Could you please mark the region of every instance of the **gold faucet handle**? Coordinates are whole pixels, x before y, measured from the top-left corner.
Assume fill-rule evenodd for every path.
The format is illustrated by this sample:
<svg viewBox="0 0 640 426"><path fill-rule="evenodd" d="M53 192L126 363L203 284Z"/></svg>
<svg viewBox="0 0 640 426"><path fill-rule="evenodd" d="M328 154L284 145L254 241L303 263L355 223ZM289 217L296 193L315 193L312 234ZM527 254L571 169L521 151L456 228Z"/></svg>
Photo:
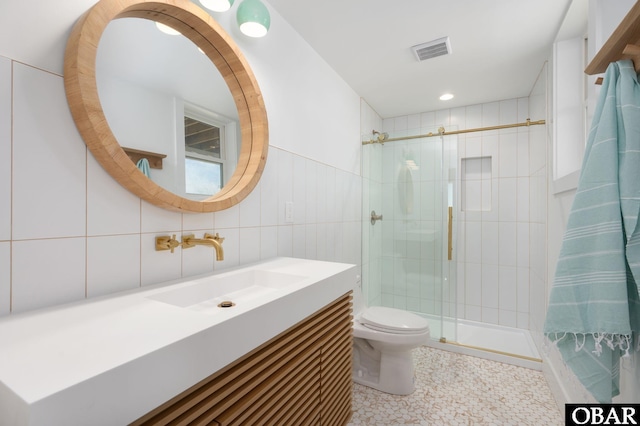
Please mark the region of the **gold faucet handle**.
<svg viewBox="0 0 640 426"><path fill-rule="evenodd" d="M189 241L196 238L194 234L189 234L187 235L183 235L182 238L182 248L184 249L191 248L196 246L197 245Z"/></svg>
<svg viewBox="0 0 640 426"><path fill-rule="evenodd" d="M156 237L156 251L169 250L173 254L175 248L180 246L180 242L176 241L176 236L175 234L171 237L165 236Z"/></svg>
<svg viewBox="0 0 640 426"><path fill-rule="evenodd" d="M209 234L210 233L205 233L205 239L213 239L217 241L221 244L222 244L225 239L225 238L220 236L216 231L215 235Z"/></svg>

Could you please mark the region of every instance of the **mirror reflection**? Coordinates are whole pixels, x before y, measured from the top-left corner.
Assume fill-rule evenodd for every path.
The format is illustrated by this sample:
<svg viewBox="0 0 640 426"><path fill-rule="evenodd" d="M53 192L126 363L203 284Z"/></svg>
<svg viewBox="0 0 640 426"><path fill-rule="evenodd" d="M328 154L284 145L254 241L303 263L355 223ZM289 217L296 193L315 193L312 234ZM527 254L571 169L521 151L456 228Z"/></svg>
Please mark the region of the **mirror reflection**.
<svg viewBox="0 0 640 426"><path fill-rule="evenodd" d="M238 114L231 92L217 69L195 44L180 34L170 35L159 30L155 22L138 18L119 18L110 22L103 33L97 50L96 69L96 80L101 105L113 134L140 170L160 186L182 197L198 200L206 199L218 192L233 174L237 163L240 143Z"/></svg>

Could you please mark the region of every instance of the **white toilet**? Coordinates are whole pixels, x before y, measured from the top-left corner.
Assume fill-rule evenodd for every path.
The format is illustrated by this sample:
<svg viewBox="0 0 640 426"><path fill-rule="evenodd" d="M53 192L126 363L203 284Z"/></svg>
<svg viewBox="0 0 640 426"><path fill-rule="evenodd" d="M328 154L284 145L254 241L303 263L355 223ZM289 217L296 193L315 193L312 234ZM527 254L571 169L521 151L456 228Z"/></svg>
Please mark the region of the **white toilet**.
<svg viewBox="0 0 640 426"><path fill-rule="evenodd" d="M354 290L353 352L352 375L354 382L391 394L406 395L414 392L414 368L412 350L428 342L430 335L429 326L427 320L415 314L394 308L380 307L365 307L359 285Z"/></svg>

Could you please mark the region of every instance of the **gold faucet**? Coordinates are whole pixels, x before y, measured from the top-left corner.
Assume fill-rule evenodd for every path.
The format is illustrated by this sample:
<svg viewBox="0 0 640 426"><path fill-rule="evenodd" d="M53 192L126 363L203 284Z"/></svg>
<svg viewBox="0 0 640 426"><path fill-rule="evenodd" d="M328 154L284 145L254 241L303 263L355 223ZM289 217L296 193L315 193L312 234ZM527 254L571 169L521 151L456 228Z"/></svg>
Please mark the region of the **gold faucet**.
<svg viewBox="0 0 640 426"><path fill-rule="evenodd" d="M198 239L192 234L182 236L182 242L181 244L183 249L191 248L197 245L201 245L210 246L214 248L216 252L216 260L220 261L224 259L224 251L222 245L224 238L217 233L214 235L207 233L206 232L203 239Z"/></svg>
<svg viewBox="0 0 640 426"><path fill-rule="evenodd" d="M156 237L156 251L169 250L173 253L175 248L181 245L176 239L175 233L172 237L164 236Z"/></svg>

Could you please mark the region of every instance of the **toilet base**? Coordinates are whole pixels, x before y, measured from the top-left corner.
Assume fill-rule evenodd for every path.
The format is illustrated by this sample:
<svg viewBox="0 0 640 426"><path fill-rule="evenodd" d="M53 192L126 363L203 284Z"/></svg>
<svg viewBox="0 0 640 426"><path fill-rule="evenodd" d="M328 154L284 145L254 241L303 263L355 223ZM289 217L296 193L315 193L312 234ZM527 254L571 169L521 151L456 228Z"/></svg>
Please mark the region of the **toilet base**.
<svg viewBox="0 0 640 426"><path fill-rule="evenodd" d="M398 395L407 395L413 393L415 389L414 376L414 366L411 350L394 352L382 352L372 347L370 343L363 339L354 338L353 359L352 377L354 382L387 393Z"/></svg>

